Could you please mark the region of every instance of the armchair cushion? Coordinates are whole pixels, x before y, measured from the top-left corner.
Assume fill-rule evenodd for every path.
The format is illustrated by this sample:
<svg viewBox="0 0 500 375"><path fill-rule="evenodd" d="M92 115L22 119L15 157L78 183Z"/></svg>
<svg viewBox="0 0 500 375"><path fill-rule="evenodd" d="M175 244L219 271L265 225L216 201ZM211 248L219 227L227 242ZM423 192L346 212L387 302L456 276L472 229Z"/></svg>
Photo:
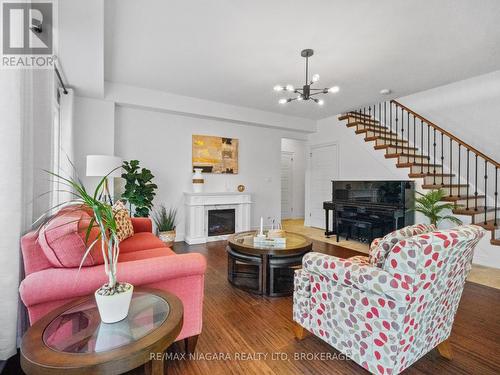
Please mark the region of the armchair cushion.
<svg viewBox="0 0 500 375"><path fill-rule="evenodd" d="M310 252L303 257L303 267L306 272L322 276L337 284L340 284L346 287L352 287L362 291L373 293L391 300L405 302L409 301L409 296L411 289L411 285L404 281L399 280L386 271L373 266L328 255L314 252ZM318 284L312 287L313 293L315 288L318 289Z"/></svg>
<svg viewBox="0 0 500 375"><path fill-rule="evenodd" d="M421 234L437 230L436 225L420 224L408 226L403 228L396 230L386 235L382 238L375 239L370 246L370 264L377 267L382 268L389 253L392 249L400 240Z"/></svg>

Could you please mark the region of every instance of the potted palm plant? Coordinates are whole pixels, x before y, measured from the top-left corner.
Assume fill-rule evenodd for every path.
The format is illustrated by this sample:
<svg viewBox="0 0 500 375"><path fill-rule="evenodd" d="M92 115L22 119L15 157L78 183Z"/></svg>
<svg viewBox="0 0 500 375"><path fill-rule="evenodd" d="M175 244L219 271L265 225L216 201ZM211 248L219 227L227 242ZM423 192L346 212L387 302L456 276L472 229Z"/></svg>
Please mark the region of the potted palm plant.
<svg viewBox="0 0 500 375"><path fill-rule="evenodd" d="M103 192L106 179L114 170L101 179L93 193L87 192L81 181L71 178L66 178L51 172L47 172L57 178L65 186L72 190L70 192L74 198L65 203L65 210L84 210L93 213L85 233L86 249L80 263L80 268L94 246L100 241L104 264L104 269L109 281L95 291L95 297L101 320L105 323L114 323L127 317L133 291L133 285L125 282L117 282L117 266L119 254L119 240L117 234L117 225L115 219L115 214L111 205L99 199ZM93 227L98 229L98 236L88 245L89 240Z"/></svg>
<svg viewBox="0 0 500 375"><path fill-rule="evenodd" d="M177 210L172 208L168 209L163 205L160 205L158 209L154 211L152 218L153 218L159 238L168 246L172 246L175 240L176 234L176 220Z"/></svg>
<svg viewBox="0 0 500 375"><path fill-rule="evenodd" d="M425 194L417 192L421 197L415 198L415 206L413 210L421 213L427 217L431 224L437 225L441 222L446 220L461 226L462 221L455 216L447 215L443 215L443 211L448 210L452 210L455 206L451 203L443 203L442 201L446 194L441 188L437 190L432 190Z"/></svg>

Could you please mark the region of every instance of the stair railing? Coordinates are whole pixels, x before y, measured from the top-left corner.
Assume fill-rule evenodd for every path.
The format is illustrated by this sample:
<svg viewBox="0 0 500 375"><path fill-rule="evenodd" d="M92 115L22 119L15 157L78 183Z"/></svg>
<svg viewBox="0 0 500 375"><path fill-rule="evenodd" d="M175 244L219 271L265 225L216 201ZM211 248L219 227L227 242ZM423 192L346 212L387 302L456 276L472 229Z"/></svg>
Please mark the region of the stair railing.
<svg viewBox="0 0 500 375"><path fill-rule="evenodd" d="M419 167L421 176L433 176L433 185L440 185L449 189L449 196L454 197L454 176L453 172L454 162L458 173L456 177L456 197L460 198L463 195L460 182L463 165L465 169L466 189L466 210L472 210L477 211L481 208L478 204L479 195L478 191L480 180L484 191L484 225L488 223L488 179L494 175L494 183L490 184L494 191L494 213L493 226L499 225L498 210L498 171L500 163L494 160L464 141L395 100L385 102L351 111L361 119L379 119L379 126L383 123L384 129L377 128L377 123L368 122L368 129L373 129L375 134L380 134L384 139L384 144L395 149L397 154L404 154L409 162L413 158L413 164ZM474 182L473 208L470 204L470 185ZM444 170L445 160L448 160L449 173L445 175ZM441 183L437 184L437 170L440 166ZM482 179L477 175L481 168L483 173ZM446 177L449 183L444 183ZM406 147L403 141L407 141Z"/></svg>

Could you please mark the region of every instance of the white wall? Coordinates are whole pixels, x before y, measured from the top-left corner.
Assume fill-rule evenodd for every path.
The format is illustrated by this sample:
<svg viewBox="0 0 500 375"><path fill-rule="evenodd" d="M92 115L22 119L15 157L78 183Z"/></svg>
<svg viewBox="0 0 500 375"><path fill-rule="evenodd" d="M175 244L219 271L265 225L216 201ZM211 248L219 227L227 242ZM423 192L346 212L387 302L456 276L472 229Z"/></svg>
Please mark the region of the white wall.
<svg viewBox="0 0 500 375"><path fill-rule="evenodd" d="M281 142L281 150L287 152L293 153L292 174L293 194L292 201L293 213L292 218L304 218L305 194L305 179L306 157L306 142L302 140L283 138Z"/></svg>
<svg viewBox="0 0 500 375"><path fill-rule="evenodd" d="M81 97L75 97L74 123L75 165L78 175L88 189L94 189L99 179L98 177L86 177L86 155L92 154L115 155L120 155L115 153L114 145L115 131L114 127L115 117L115 103L103 100ZM113 186L110 186L110 191L113 191Z"/></svg>
<svg viewBox="0 0 500 375"><path fill-rule="evenodd" d="M115 148L116 154L122 156L125 160L136 159L140 160L142 166L151 169L159 188L155 201L156 205L161 203L179 208L178 240L182 239L184 232L184 218L183 193L192 191L191 180L192 175L191 152L193 134L201 134L239 138L239 173L235 175L227 175L205 174L205 192L236 191L236 187L240 184L246 185L246 191L252 194L252 226L257 227L260 216L280 218L281 211L280 202L280 169L281 137L306 138L302 134L283 130L241 125L225 121L220 121L127 107L116 106Z"/></svg>
<svg viewBox="0 0 500 375"><path fill-rule="evenodd" d="M495 160L500 161L500 120L499 116L500 94L500 70L491 73L456 82L451 84L424 91L398 99L400 102L439 126L455 135Z"/></svg>

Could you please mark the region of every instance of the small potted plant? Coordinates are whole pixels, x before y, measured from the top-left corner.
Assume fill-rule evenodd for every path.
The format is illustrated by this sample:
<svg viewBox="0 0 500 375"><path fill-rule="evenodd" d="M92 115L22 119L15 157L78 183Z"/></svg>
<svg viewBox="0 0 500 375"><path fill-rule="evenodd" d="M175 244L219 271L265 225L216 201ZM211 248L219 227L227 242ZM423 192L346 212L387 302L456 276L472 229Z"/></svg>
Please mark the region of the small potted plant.
<svg viewBox="0 0 500 375"><path fill-rule="evenodd" d="M176 234L176 220L177 210L172 208L168 209L163 205L160 205L158 209L154 211L152 217L155 224L158 236L167 246L172 246L175 240Z"/></svg>
<svg viewBox="0 0 500 375"><path fill-rule="evenodd" d="M85 231L85 242L88 243L93 228L98 228L98 236L87 246L80 263L80 268L94 246L100 241L104 264L104 269L109 281L95 291L95 297L101 320L105 323L113 323L122 320L127 316L133 292L133 285L117 281L117 266L119 254L119 240L117 234L117 225L115 219L115 214L111 205L98 199L103 191L105 185L105 181L109 174L101 179L93 193L88 193L81 182L72 178L66 178L54 173L48 172L60 180L63 185L70 188L70 192L74 198L67 202L64 210L84 210L93 214Z"/></svg>
<svg viewBox="0 0 500 375"><path fill-rule="evenodd" d="M459 225L463 224L461 220L454 216L448 215L443 215L442 212L446 210L452 210L454 207L454 205L450 203L443 203L442 201L446 194L442 189L432 190L428 193L424 194L417 192L421 197L415 198L416 203L413 210L421 213L429 219L430 223L437 226L440 222L448 220L455 224Z"/></svg>

